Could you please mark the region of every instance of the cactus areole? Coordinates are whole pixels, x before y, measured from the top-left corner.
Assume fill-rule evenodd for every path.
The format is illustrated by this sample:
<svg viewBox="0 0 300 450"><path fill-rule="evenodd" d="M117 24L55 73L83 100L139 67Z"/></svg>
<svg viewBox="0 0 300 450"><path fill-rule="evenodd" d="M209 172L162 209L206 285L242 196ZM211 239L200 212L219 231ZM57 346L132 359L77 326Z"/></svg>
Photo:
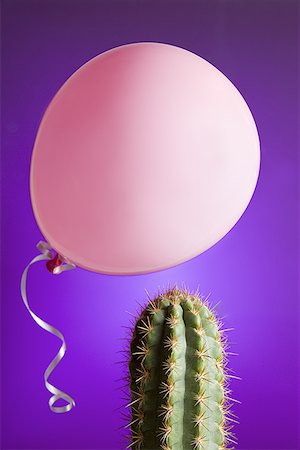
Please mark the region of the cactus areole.
<svg viewBox="0 0 300 450"><path fill-rule="evenodd" d="M142 449L147 450L187 450L191 449L218 450L227 448L235 443L228 424L229 417L228 378L224 372L226 361L224 338L218 322L214 314L197 294L192 295L185 290L180 290L176 287L157 296L143 311L135 326L130 346L131 355L129 364L131 399L131 443L129 447L134 450Z"/></svg>

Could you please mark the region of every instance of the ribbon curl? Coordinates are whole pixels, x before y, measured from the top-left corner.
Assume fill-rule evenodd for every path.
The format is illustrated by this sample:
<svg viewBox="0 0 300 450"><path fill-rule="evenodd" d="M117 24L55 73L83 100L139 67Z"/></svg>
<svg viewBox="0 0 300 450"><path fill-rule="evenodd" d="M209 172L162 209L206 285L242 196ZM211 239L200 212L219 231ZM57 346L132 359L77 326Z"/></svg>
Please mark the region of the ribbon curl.
<svg viewBox="0 0 300 450"><path fill-rule="evenodd" d="M52 334L56 336L62 341L62 345L59 351L47 368L44 373L44 379L45 385L48 391L53 394L49 400L49 406L51 410L56 413L62 413L70 411L75 406L75 402L71 396L57 388L48 382L49 377L55 368L65 355L66 349L66 343L63 334L57 329L44 321L35 314L31 309L28 304L26 288L27 276L30 266L39 261L47 260L47 267L53 274L59 274L64 271L70 270L76 267L76 266L60 255L53 256L50 245L46 242L41 241L36 245L41 254L32 259L32 260L26 267L23 272L21 280L21 295L24 303L31 316L40 327ZM60 399L67 401L67 405L63 406L54 406L55 402Z"/></svg>

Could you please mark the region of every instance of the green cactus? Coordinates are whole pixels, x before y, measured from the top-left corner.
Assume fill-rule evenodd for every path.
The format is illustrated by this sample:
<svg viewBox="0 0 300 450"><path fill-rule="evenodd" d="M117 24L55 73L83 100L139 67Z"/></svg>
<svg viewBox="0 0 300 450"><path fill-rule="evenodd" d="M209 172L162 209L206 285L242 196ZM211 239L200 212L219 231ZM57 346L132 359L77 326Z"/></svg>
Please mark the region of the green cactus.
<svg viewBox="0 0 300 450"><path fill-rule="evenodd" d="M235 422L229 410L229 399L228 379L231 375L225 375L226 357L225 351L226 345L223 333L220 329L220 325L213 312L197 294L190 294L186 289L180 290L176 287L157 295L142 312L135 325L130 347L130 359L129 363L131 396L129 405L131 409L131 443L128 448L135 450L222 450L235 443L228 422Z"/></svg>

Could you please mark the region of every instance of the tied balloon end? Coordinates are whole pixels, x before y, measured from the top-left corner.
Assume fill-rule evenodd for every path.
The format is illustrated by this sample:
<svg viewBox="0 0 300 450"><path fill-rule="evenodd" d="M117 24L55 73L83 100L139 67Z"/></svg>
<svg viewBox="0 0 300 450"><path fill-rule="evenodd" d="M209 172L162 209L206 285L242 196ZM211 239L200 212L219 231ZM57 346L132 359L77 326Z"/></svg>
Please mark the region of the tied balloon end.
<svg viewBox="0 0 300 450"><path fill-rule="evenodd" d="M61 267L63 263L63 260L61 256L57 253L53 258L47 261L46 266L48 270L49 271L54 274L59 274L61 271Z"/></svg>
<svg viewBox="0 0 300 450"><path fill-rule="evenodd" d="M46 268L53 274L60 274L61 272L73 269L77 266L66 259L66 258L58 253L56 253L55 257L50 249L51 248L49 244L44 242L40 241L37 246L37 247L41 252L41 253L47 257Z"/></svg>

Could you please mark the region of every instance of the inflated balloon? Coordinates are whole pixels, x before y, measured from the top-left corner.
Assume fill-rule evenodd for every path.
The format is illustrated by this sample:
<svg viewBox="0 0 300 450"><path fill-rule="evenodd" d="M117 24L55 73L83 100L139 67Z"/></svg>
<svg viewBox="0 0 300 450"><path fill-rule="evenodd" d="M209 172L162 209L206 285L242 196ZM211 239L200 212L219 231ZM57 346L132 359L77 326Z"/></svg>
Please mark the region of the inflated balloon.
<svg viewBox="0 0 300 450"><path fill-rule="evenodd" d="M53 394L49 403L54 412L65 412L74 406L73 399L47 382L48 376L62 357L66 348L63 336L59 331L37 318L29 308L26 295L26 278L29 265L38 260L45 259L49 270L56 273L78 266L95 272L111 274L141 274L168 268L188 260L206 250L219 240L234 226L245 210L253 194L258 177L260 158L258 133L251 113L244 99L232 83L215 67L200 57L186 50L171 45L147 42L120 46L97 56L78 69L58 91L45 113L39 128L32 155L30 179L31 200L37 222L46 241L39 244L40 253L25 269L22 280L22 296L27 308L39 325L61 338L63 345L60 352L45 373L46 388ZM52 406L60 398L64 398L69 405L61 408Z"/></svg>
<svg viewBox="0 0 300 450"><path fill-rule="evenodd" d="M259 140L254 120L245 101L231 82L211 64L193 53L174 46L156 43L136 43L115 48L96 57L84 65L71 76L54 97L42 120L33 151L31 167L31 197L35 217L45 238L57 252L78 266L97 272L113 274L139 274L168 268L196 256L217 242L233 227L249 203L257 181L259 166Z"/></svg>

